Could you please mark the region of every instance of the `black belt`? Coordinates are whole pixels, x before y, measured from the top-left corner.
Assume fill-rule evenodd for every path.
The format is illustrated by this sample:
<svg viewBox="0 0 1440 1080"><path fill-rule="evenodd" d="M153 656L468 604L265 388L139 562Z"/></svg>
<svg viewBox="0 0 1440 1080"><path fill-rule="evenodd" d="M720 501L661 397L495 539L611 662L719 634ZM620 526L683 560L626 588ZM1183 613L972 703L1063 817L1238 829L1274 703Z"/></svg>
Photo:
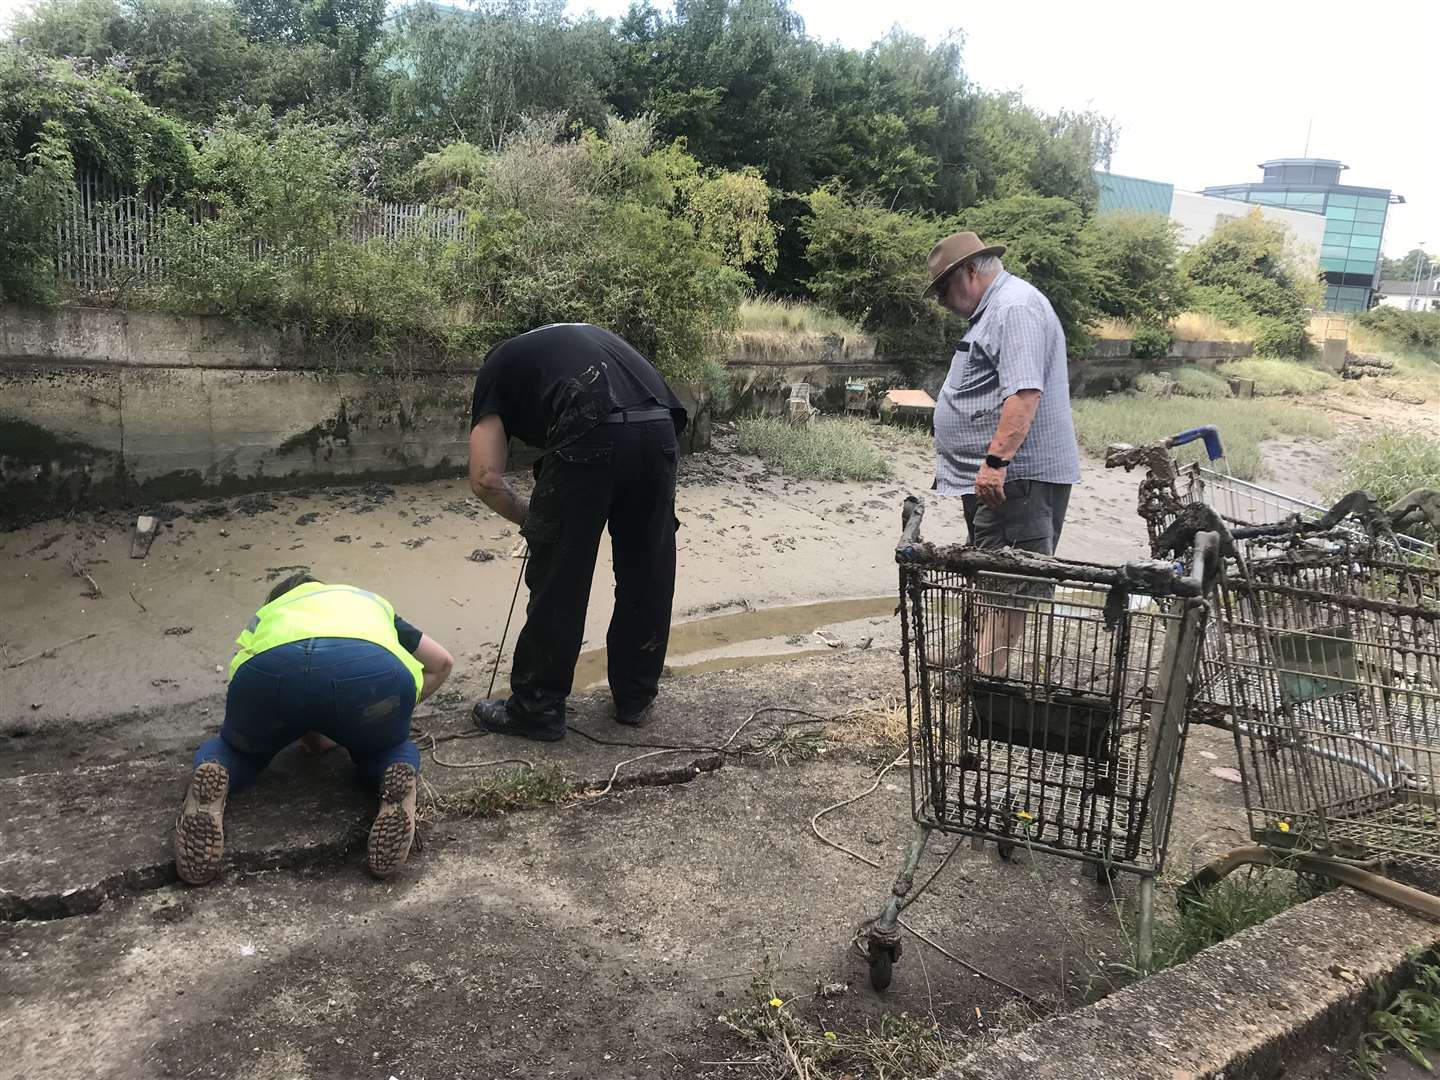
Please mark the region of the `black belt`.
<svg viewBox="0 0 1440 1080"><path fill-rule="evenodd" d="M602 419L599 423L606 424L639 423L672 418L670 408L659 407L639 410L617 410Z"/></svg>

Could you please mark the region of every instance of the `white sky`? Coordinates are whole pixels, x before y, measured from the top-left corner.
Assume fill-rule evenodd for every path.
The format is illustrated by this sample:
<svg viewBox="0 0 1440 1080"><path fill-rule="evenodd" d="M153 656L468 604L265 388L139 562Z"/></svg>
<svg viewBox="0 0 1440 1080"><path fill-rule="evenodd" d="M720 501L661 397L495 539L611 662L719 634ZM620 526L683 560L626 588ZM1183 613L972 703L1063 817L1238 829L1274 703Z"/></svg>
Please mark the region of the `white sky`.
<svg viewBox="0 0 1440 1080"><path fill-rule="evenodd" d="M1112 170L1195 190L1207 185L1260 180L1257 164L1266 158L1303 155L1310 125L1309 155L1340 159L1351 167L1342 177L1348 183L1390 188L1407 199L1390 214L1383 250L1393 258L1422 243L1432 253L1440 249L1440 3L1435 0L1252 0L1245 5L1177 3L1172 0L999 0L951 5L933 0L792 0L811 35L862 49L896 23L933 41L955 28L964 32L967 75L986 88L1022 88L1028 100L1045 109L1093 107L1115 118L1122 131ZM571 10L618 16L629 0L569 0ZM27 1L0 0L0 23Z"/></svg>

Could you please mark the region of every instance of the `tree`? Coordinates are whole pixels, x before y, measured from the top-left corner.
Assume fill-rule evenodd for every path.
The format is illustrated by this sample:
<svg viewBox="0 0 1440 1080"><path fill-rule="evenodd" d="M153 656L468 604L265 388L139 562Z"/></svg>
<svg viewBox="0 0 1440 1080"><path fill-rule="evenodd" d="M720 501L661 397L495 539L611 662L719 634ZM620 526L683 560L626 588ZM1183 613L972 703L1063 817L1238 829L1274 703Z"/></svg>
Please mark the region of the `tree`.
<svg viewBox="0 0 1440 1080"><path fill-rule="evenodd" d="M1132 212L1112 212L1089 219L1081 233L1093 301L1099 313L1142 324L1166 324L1183 310L1187 299L1187 284L1179 270L1180 256L1176 225L1163 215Z"/></svg>
<svg viewBox="0 0 1440 1080"><path fill-rule="evenodd" d="M234 8L223 0L42 0L32 12L15 23L14 37L30 52L57 58L82 58L112 71L116 78L133 87L150 105L183 119L204 120L213 117L222 104L242 96L256 70L255 59L242 32Z"/></svg>
<svg viewBox="0 0 1440 1080"><path fill-rule="evenodd" d="M608 113L604 93L614 65L613 44L607 24L593 18L572 20L565 15L564 0L484 0L467 11L421 2L402 9L384 46L390 75L389 125L396 130L421 130L437 143L458 139L494 149L525 115L558 112L584 126L599 127Z"/></svg>
<svg viewBox="0 0 1440 1080"><path fill-rule="evenodd" d="M1440 261L1417 247L1412 249L1400 259L1382 259L1381 280L1410 281L1416 278L1418 270L1421 280L1426 279L1440 270Z"/></svg>
<svg viewBox="0 0 1440 1080"><path fill-rule="evenodd" d="M1015 195L976 206L961 215L961 227L974 231L987 242L1006 245L1004 264L1046 295L1060 320L1071 348L1081 352L1089 345L1087 327L1096 313L1090 291L1089 268L1083 256L1080 238L1083 216L1079 206L1062 198L1031 195Z"/></svg>
<svg viewBox="0 0 1440 1080"><path fill-rule="evenodd" d="M936 241L954 229L946 220L851 201L835 188L821 188L806 196L810 212L800 225L807 242L806 258L815 271L806 284L821 303L858 323L876 339L877 348L885 358L901 364L912 377L949 355L965 324L922 294L926 285L926 257Z"/></svg>
<svg viewBox="0 0 1440 1080"><path fill-rule="evenodd" d="M1308 309L1319 307L1324 290L1301 256L1294 236L1285 225L1265 220L1257 207L1246 216L1222 221L1206 239L1189 251L1182 261L1183 270L1191 285L1194 305L1232 324L1252 326L1256 331L1257 352L1299 357L1307 346Z"/></svg>
<svg viewBox="0 0 1440 1080"><path fill-rule="evenodd" d="M150 107L107 70L98 76L82 75L70 61L45 59L0 43L0 159L18 164L34 151L51 123L54 138L63 141L76 167L100 170L117 180L142 187L152 184L167 190L187 190L194 182L195 154L179 123Z"/></svg>
<svg viewBox="0 0 1440 1080"><path fill-rule="evenodd" d="M46 120L33 147L18 161L0 157L0 302L47 302L55 294L55 265L56 227L73 186L74 163L61 126L54 120Z"/></svg>
<svg viewBox="0 0 1440 1080"><path fill-rule="evenodd" d="M968 177L973 185L974 197L982 200L1028 194L1065 198L1088 212L1095 208L1098 194L1093 174L1097 166L1108 166L1117 135L1112 122L1096 113L1063 111L1049 117L1026 104L1017 92L981 95L966 155Z"/></svg>

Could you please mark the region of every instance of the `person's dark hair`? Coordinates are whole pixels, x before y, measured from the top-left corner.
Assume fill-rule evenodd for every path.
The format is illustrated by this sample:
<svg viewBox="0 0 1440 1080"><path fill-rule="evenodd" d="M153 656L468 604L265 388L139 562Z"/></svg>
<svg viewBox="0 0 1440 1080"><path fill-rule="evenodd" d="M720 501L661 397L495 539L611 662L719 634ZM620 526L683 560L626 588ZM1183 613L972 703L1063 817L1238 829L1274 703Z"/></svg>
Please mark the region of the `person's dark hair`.
<svg viewBox="0 0 1440 1080"><path fill-rule="evenodd" d="M293 589L305 583L317 582L318 581L307 573L301 572L285 578L275 585L268 595L266 600L267 604L276 600Z"/></svg>

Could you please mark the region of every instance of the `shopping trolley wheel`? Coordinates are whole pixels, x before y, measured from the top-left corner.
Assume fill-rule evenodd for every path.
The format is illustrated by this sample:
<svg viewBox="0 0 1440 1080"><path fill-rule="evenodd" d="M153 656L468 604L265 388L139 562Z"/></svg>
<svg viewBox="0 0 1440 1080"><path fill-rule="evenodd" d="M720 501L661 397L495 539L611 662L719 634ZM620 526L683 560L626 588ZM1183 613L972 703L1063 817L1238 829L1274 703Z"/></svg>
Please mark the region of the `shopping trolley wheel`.
<svg viewBox="0 0 1440 1080"><path fill-rule="evenodd" d="M896 956L893 946L883 946L870 942L868 955L872 987L879 992L888 988L892 980L892 971Z"/></svg>

